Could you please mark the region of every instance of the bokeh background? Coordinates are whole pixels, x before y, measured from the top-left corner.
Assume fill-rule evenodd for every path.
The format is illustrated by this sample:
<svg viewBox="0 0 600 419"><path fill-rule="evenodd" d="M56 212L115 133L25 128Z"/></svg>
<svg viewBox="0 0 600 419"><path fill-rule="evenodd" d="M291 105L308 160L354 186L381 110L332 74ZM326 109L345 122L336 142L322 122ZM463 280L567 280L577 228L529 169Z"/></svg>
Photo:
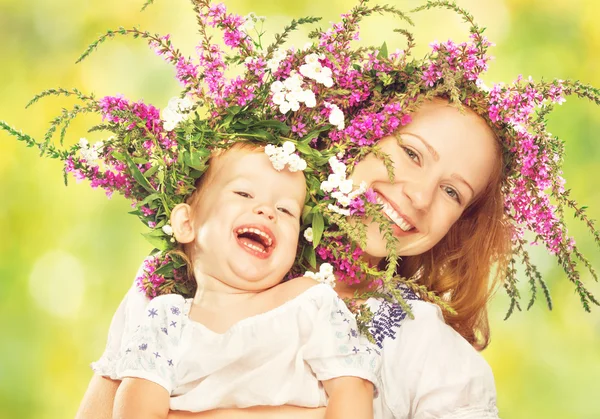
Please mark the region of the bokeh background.
<svg viewBox="0 0 600 419"><path fill-rule="evenodd" d="M60 162L38 159L37 153L0 131L0 418L60 419L73 416L92 373L87 365L101 354L111 316L132 281L138 265L152 247L140 236L144 226L127 213L130 205L119 196L108 200L102 192L71 180L69 187L64 187ZM101 96L119 93L163 107L179 91L171 67L153 54L143 41L120 37L108 43L81 64L74 64L81 51L107 29L136 26L163 34L171 33L173 42L191 55L197 38L195 22L189 2L182 0L159 0L142 14L142 0L129 1L111 0L0 0L0 118L40 139L50 120L73 101L49 98L26 110L24 106L35 93L54 87L76 88ZM529 312L517 313L507 321L503 320L509 302L501 290L491 305L492 344L483 354L495 373L501 417L513 419L552 418L600 419L600 308L586 315L556 262L541 249L534 249L534 256L550 286L556 309L549 312L540 299ZM488 27L487 36L497 44L486 82L511 81L519 74L542 78L577 78L600 85L600 1L587 0L462 0L457 3L468 8L482 25ZM574 97L551 115L551 131L568 140L565 174L575 199L589 206L590 217L600 219L600 189L597 184L600 161L600 108ZM310 15L323 17L323 27L354 6L354 0L307 1L226 0L226 6L242 15L252 12L269 17L264 27L273 35L294 17ZM466 39L467 29L458 17L447 11L421 13L415 17L418 52L424 53L433 40ZM361 34L362 43L380 45L386 39L390 51L405 46L402 39L391 31L399 22L387 17L366 19ZM600 268L600 253L579 222L570 229L596 267ZM103 137L84 132L94 120L84 118L73 124L67 141L71 143L85 135L92 142ZM304 45L306 32L301 31L290 42L298 46ZM406 0L394 3L407 10L422 2ZM600 297L600 286L584 275L592 291ZM528 299L526 282L521 293Z"/></svg>

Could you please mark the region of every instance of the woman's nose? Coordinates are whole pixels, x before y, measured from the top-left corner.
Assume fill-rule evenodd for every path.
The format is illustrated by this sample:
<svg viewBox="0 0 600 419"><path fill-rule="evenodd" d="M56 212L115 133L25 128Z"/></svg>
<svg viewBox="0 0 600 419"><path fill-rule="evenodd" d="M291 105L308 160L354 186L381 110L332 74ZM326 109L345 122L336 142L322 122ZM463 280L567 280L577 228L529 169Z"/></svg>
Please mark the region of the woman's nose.
<svg viewBox="0 0 600 419"><path fill-rule="evenodd" d="M434 195L436 186L433 181L421 180L420 181L410 182L406 182L403 189L406 195L415 209L420 210L427 210L430 208Z"/></svg>

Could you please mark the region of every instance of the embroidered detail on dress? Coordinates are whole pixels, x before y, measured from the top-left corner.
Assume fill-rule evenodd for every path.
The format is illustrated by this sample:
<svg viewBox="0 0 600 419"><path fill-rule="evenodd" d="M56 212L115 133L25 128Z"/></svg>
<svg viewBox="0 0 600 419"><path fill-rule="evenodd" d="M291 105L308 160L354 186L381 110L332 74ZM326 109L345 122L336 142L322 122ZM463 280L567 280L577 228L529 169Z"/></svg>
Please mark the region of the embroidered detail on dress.
<svg viewBox="0 0 600 419"><path fill-rule="evenodd" d="M383 348L383 340L387 337L395 340L396 332L396 328L400 327L401 322L406 318L407 313L403 310L401 306L396 303L392 303L386 300L382 300L377 311L374 314L371 325L369 329L374 339L377 346L381 349ZM407 301L419 300L419 297L410 289L401 286L400 288L403 298Z"/></svg>

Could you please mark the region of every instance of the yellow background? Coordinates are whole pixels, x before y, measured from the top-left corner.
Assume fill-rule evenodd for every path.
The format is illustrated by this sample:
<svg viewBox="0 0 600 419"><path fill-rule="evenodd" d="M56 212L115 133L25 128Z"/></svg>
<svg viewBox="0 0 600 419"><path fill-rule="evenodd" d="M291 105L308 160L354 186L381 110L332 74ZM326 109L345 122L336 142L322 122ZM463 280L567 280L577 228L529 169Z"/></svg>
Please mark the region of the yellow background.
<svg viewBox="0 0 600 419"><path fill-rule="evenodd" d="M92 373L87 364L101 354L112 314L130 284L140 261L151 249L140 234L145 228L127 213L129 204L119 196L107 201L103 193L72 181L64 188L60 162L39 159L35 150L28 149L4 133L0 133L0 418L72 418ZM77 88L101 96L119 93L136 100L141 98L161 108L180 91L170 68L140 40L121 38L111 41L79 65L74 62L87 45L108 29L137 26L160 34L171 33L173 42L190 55L197 39L195 22L189 3L183 0L161 0L141 14L141 1L43 0L0 0L0 118L41 140L50 120L65 106L72 106L75 101L50 98L25 111L24 106L34 94L51 87ZM495 372L501 416L509 419L554 418L599 419L600 413L598 394L600 371L600 309L585 315L572 288L555 262L541 249L535 249L534 257L550 284L556 308L549 313L540 300L529 312L515 314L509 321L503 321L508 301L501 290L491 305L492 345L483 353ZM488 27L487 35L497 45L486 82L511 81L519 74L548 78L578 78L600 86L600 30L598 26L600 3L594 0L463 0L458 3L470 9L480 23ZM597 186L600 152L600 108L573 98L551 115L551 131L567 140L566 175L575 199L590 206L589 215L600 219L600 192ZM355 4L346 0L277 2L236 0L225 2L230 9L244 15L251 11L268 17L265 27L273 34L296 16L322 16L324 27ZM422 54L432 40L465 39L467 28L451 12L427 12L416 18L418 49ZM386 39L390 51L405 44L392 30L398 22L388 18L368 18L361 33L362 43L379 45ZM578 222L570 228L596 267L600 269L600 252ZM72 126L67 142L77 142L94 119L83 118ZM408 0L395 2L398 7L407 9L422 3ZM600 286L583 275L592 290L600 299ZM299 47L305 43L303 31L292 42ZM527 285L522 283L523 298L528 299ZM89 134L90 141L103 137Z"/></svg>

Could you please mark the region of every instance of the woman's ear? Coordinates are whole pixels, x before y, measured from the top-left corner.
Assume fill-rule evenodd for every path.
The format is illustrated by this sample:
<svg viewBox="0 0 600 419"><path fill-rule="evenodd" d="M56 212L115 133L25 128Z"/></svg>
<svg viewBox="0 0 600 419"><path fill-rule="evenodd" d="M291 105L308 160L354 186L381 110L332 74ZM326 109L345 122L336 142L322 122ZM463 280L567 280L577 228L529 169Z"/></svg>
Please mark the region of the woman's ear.
<svg viewBox="0 0 600 419"><path fill-rule="evenodd" d="M195 233L193 224L191 207L187 204L182 203L174 207L171 213L170 222L175 237L178 242L183 244L192 242L195 238Z"/></svg>

